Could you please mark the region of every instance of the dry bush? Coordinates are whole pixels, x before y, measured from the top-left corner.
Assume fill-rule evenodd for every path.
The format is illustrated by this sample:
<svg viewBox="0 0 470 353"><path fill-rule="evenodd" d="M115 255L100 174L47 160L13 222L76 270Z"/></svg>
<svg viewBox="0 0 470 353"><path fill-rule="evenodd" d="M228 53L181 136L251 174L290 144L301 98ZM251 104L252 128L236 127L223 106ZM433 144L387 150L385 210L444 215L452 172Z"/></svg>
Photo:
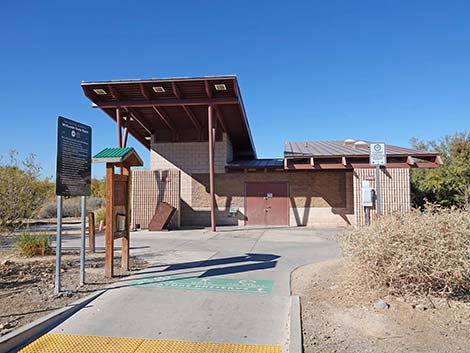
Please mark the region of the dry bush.
<svg viewBox="0 0 470 353"><path fill-rule="evenodd" d="M97 209L94 211L95 215L95 224L97 228L102 220L103 221L105 225L106 221L106 208L104 207L102 208Z"/></svg>
<svg viewBox="0 0 470 353"><path fill-rule="evenodd" d="M25 232L17 236L16 241L16 245L17 249L20 254L28 257L39 256L43 256L48 255L53 253L50 242L50 237L45 233L38 233Z"/></svg>
<svg viewBox="0 0 470 353"><path fill-rule="evenodd" d="M81 202L80 197L74 197L70 198L63 199L63 208L62 213L63 217L79 217L81 213ZM45 203L39 211L38 214L39 217L48 219L57 217L57 200L52 200ZM105 206L105 199L96 197L87 197L86 201L86 205L87 211L93 211L101 208Z"/></svg>
<svg viewBox="0 0 470 353"><path fill-rule="evenodd" d="M449 297L467 296L470 292L470 212L465 210L441 208L435 205L427 204L423 212L416 210L406 214L385 216L378 220L368 227L347 230L339 240L344 254L349 263L348 269L350 274L357 283L365 284L369 288L375 288L386 287L391 295L438 295Z"/></svg>

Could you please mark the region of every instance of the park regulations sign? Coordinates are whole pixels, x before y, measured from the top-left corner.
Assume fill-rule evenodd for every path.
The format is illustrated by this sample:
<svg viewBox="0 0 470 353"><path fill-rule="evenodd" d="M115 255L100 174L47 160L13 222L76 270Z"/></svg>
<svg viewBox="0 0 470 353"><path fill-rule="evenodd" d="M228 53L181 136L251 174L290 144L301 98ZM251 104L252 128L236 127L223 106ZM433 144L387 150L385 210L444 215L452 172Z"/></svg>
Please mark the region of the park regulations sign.
<svg viewBox="0 0 470 353"><path fill-rule="evenodd" d="M56 180L56 194L59 196L89 196L91 192L91 127L59 116L58 121L57 159Z"/></svg>
<svg viewBox="0 0 470 353"><path fill-rule="evenodd" d="M371 143L370 146L370 164L373 165L377 165L379 166L386 165L386 157L385 144L383 143Z"/></svg>

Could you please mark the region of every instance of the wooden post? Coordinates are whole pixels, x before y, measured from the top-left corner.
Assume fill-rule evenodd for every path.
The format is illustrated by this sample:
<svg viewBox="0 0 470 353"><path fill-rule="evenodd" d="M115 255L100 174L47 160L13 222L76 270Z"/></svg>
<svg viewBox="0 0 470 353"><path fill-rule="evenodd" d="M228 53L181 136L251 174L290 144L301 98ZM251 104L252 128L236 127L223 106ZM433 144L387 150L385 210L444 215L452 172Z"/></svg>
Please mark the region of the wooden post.
<svg viewBox="0 0 470 353"><path fill-rule="evenodd" d="M89 240L89 251L93 253L95 253L95 221L94 212L89 212L88 215L88 220Z"/></svg>
<svg viewBox="0 0 470 353"><path fill-rule="evenodd" d="M130 208L129 201L130 176L130 168L126 166L121 169L123 175L127 176L127 184L126 207L126 228L122 237L122 247L121 268L125 271L129 271L130 244L129 217L129 212Z"/></svg>
<svg viewBox="0 0 470 353"><path fill-rule="evenodd" d="M208 142L209 148L209 168L210 190L210 197L211 209L210 213L211 223L211 227L212 231L216 232L215 208L214 180L214 143L213 120L213 106L209 105L208 108L208 136L209 144Z"/></svg>
<svg viewBox="0 0 470 353"><path fill-rule="evenodd" d="M106 166L106 221L105 244L105 277L113 277L114 253L114 238L113 215L114 211L113 200L113 183L114 167L112 163L107 163Z"/></svg>

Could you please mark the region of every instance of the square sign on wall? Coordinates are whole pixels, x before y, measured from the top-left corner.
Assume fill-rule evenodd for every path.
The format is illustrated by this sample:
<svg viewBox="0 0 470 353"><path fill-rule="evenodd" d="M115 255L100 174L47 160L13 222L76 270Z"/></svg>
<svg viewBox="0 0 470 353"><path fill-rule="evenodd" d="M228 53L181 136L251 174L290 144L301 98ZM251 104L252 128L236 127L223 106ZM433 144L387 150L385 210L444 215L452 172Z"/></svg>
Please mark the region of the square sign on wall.
<svg viewBox="0 0 470 353"><path fill-rule="evenodd" d="M383 143L371 143L370 146L370 164L373 165L377 165L381 166L382 165L386 165L386 157L385 144Z"/></svg>

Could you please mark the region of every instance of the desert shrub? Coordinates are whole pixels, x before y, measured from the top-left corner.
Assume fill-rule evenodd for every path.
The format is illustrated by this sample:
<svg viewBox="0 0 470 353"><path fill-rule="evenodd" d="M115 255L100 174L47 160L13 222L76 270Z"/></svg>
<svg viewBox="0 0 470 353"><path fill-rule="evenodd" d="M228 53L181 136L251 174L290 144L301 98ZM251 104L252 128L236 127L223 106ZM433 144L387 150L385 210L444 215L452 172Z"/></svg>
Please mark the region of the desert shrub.
<svg viewBox="0 0 470 353"><path fill-rule="evenodd" d="M35 155L31 155L22 160L18 160L16 151L10 151L9 158L5 161L1 155L0 157L0 230L20 228L24 220L34 217L41 206L52 194L52 184L47 180L40 180L41 167L36 161Z"/></svg>
<svg viewBox="0 0 470 353"><path fill-rule="evenodd" d="M52 250L50 246L50 239L48 235L43 233L37 234L29 232L24 232L17 236L16 241L16 247L20 254L26 256L30 257L37 256L42 256L47 255L52 253Z"/></svg>
<svg viewBox="0 0 470 353"><path fill-rule="evenodd" d="M104 207L105 208L100 208L94 211L95 215L95 224L97 228L102 220L103 220L104 224L106 223L106 208Z"/></svg>
<svg viewBox="0 0 470 353"><path fill-rule="evenodd" d="M72 197L74 198L63 199L63 217L80 217L80 203L81 205L80 197ZM53 201L46 202L39 211L38 216L41 218L55 218L57 215L57 200L51 200ZM93 211L97 209L101 208L105 206L105 199L96 197L87 197L86 203L87 211Z"/></svg>
<svg viewBox="0 0 470 353"><path fill-rule="evenodd" d="M470 293L470 211L458 209L446 209L433 205L427 204L423 212L417 210L401 215L389 215L381 218L368 227L347 230L340 238L340 243L344 254L349 263L348 270L357 283L361 283L371 288L386 287L391 295L428 295L457 296Z"/></svg>

